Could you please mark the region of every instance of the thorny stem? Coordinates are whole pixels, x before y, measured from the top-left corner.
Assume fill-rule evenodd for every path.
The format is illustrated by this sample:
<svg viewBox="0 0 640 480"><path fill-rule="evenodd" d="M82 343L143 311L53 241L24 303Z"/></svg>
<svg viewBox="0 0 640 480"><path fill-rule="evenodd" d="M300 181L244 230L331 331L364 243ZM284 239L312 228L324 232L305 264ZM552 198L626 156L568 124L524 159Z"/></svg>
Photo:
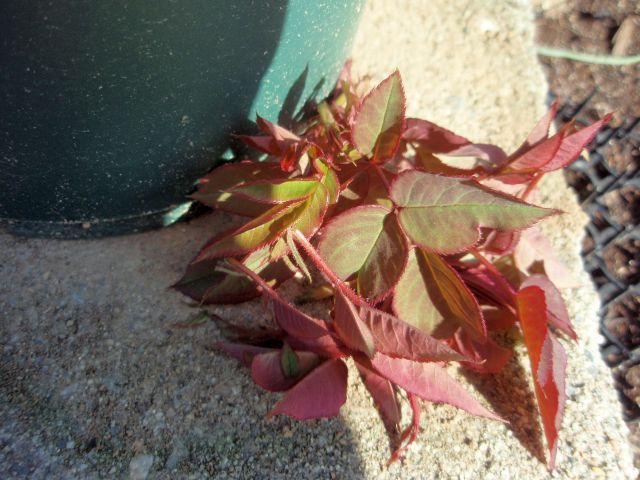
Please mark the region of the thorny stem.
<svg viewBox="0 0 640 480"><path fill-rule="evenodd" d="M365 305L364 300L360 297L344 282L334 273L321 257L316 250L306 238L298 229L293 232L293 239L300 245L307 255L323 275L335 288L340 290L346 297L356 305Z"/></svg>
<svg viewBox="0 0 640 480"><path fill-rule="evenodd" d="M488 260L475 248L471 248L469 251L476 259L492 273L495 278L495 280L502 284L512 296L515 296L516 292L512 285L508 282L497 268Z"/></svg>
<svg viewBox="0 0 640 480"><path fill-rule="evenodd" d="M388 459L387 466L398 460L407 448L416 440L419 433L419 429L421 410L417 397L413 394L407 391L408 398L412 411L413 416L411 425L408 426L406 430L402 433L400 441L403 442L409 437L408 441L394 452L389 460Z"/></svg>

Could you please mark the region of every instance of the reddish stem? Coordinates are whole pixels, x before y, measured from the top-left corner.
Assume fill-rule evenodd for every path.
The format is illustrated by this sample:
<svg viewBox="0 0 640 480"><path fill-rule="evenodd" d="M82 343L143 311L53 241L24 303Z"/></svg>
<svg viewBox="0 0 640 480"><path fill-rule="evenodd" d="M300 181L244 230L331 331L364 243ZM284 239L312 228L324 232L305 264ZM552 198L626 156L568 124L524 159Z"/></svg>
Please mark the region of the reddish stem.
<svg viewBox="0 0 640 480"><path fill-rule="evenodd" d="M400 441L402 443L409 437L407 442L399 447L396 451L394 451L390 459L388 460L387 465L389 465L399 459L406 449L416 440L419 433L420 416L421 412L420 405L417 397L413 394L407 391L408 398L412 411L413 416L411 425L408 426L402 434Z"/></svg>
<svg viewBox="0 0 640 480"><path fill-rule="evenodd" d="M539 182L544 175L545 174L540 174L536 176L535 176L533 180L528 184L526 188L521 195L522 200L527 200L527 198L532 192L536 187Z"/></svg>
<svg viewBox="0 0 640 480"><path fill-rule="evenodd" d="M366 305L366 302L360 297L344 282L334 273L321 257L317 251L300 231L296 230L293 233L294 240L300 245L307 255L326 279L337 289L338 289L350 300L357 305Z"/></svg>
<svg viewBox="0 0 640 480"><path fill-rule="evenodd" d="M381 180L388 194L392 193L391 192L391 188L389 182L380 166L377 164L372 162L371 165Z"/></svg>

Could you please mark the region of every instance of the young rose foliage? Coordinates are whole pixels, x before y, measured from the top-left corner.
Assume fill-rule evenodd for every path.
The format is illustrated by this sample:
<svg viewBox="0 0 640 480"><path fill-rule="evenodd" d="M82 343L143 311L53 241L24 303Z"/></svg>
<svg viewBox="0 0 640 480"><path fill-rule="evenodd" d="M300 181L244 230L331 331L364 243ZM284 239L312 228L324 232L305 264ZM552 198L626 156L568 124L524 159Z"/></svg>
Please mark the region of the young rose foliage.
<svg viewBox="0 0 640 480"><path fill-rule="evenodd" d="M255 383L272 392L286 392L268 415L284 414L300 420L336 416L346 399L348 357L353 362L387 426L400 434L400 446L390 459L394 461L419 432L420 403L416 400L450 404L476 416L503 421L448 375L445 365L456 361L465 368L488 374L500 372L514 354L497 333L520 328L529 356L534 389L553 468L565 399L566 356L557 335L577 339L555 282L570 283L564 268L548 254L547 240L532 225L558 211L531 204L527 199L543 175L572 163L611 116L578 131L573 124L550 136L549 131L557 106L541 119L521 146L510 155L495 145L478 144L425 120L405 117L405 97L400 73L396 71L363 97L360 84L351 81L347 64L332 95L318 106L318 114L291 131L258 117L262 135L242 137L245 142L268 156L263 162L244 161L219 167L200 181L192 199L247 218L246 224L213 237L198 253L174 288L203 304L242 302L263 295L278 324L266 348L256 344L222 343L221 348L250 368ZM307 286L306 300L333 297L329 320L313 318L274 290L299 270L310 282L309 261L328 283ZM401 433L400 392L404 391L415 417ZM527 248L518 247L522 238Z"/></svg>

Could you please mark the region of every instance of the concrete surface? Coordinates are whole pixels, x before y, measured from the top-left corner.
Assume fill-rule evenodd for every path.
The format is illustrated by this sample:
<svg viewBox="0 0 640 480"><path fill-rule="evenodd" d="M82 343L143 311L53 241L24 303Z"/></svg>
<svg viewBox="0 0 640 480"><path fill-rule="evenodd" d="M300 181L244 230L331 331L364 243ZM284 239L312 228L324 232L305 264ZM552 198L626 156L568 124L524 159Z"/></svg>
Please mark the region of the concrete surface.
<svg viewBox="0 0 640 480"><path fill-rule="evenodd" d="M243 368L209 348L221 335L214 324L194 330L171 330L169 324L188 319L194 312L177 293L167 290L205 239L228 224L229 216L217 213L158 232L93 241L56 241L0 236L0 478L436 478L549 478L546 468L535 458L541 454L540 434L527 378L528 362L522 356L497 377L460 376L476 394L513 423L508 426L476 419L447 406L427 406L420 439L408 451L405 462L384 466L390 452L387 437L368 396L351 372L348 400L339 418L301 424L282 417L263 419L277 397L254 386ZM364 14L354 51L355 69L380 79L398 66L405 80L410 114L425 116L477 141L491 141L513 149L544 111L545 83L532 50L532 17L525 1L405 0L393 2L371 1ZM539 202L563 208L568 214L545 223L544 228L584 287L565 292L581 343L569 346L568 401L554 478L632 478L636 475L609 373L598 355L597 298L581 268L578 252L584 218L559 174L544 182ZM264 316L259 302L238 308L218 308L218 314L250 320Z"/></svg>

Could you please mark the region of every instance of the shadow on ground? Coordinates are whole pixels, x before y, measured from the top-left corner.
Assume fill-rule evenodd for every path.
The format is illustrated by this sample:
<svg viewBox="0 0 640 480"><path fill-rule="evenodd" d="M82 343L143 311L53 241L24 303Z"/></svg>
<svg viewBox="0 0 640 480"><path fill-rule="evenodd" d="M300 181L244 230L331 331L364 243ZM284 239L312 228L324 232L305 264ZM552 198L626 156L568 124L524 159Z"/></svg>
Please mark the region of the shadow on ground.
<svg viewBox="0 0 640 480"><path fill-rule="evenodd" d="M461 369L461 372L470 384L474 385L478 392L485 397L494 411L508 422L507 426L513 433L520 443L537 459L543 464L546 463L541 429L538 418L538 410L534 393L531 389L527 377L528 373L524 369L521 364L524 359L514 356L500 374L484 375Z"/></svg>

